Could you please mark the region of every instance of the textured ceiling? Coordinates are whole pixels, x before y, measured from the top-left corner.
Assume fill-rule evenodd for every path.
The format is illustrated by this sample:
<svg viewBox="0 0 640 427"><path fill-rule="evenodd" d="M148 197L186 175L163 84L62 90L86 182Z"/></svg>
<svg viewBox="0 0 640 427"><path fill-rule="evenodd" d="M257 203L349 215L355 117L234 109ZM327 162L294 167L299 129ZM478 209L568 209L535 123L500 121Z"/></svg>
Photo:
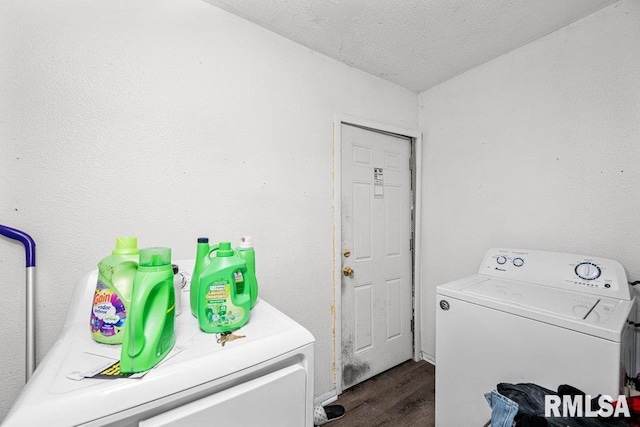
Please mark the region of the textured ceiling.
<svg viewBox="0 0 640 427"><path fill-rule="evenodd" d="M617 1L613 0L203 0L321 53L369 73L396 83L413 91L420 92L476 66L569 24Z"/></svg>

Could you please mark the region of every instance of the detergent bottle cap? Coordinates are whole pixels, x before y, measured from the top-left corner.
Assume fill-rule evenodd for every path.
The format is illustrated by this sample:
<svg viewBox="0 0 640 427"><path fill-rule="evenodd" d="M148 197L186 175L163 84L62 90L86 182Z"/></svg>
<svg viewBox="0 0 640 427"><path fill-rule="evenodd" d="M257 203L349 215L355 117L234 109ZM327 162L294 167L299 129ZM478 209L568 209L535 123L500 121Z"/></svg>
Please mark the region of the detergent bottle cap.
<svg viewBox="0 0 640 427"><path fill-rule="evenodd" d="M145 248L140 251L140 261L139 263L141 267L150 267L171 266L171 249L167 247L154 247L150 248Z"/></svg>
<svg viewBox="0 0 640 427"><path fill-rule="evenodd" d="M240 240L239 248L244 249L252 249L253 247L252 239L251 236L242 236L241 235Z"/></svg>
<svg viewBox="0 0 640 427"><path fill-rule="evenodd" d="M217 251L217 256L220 257L229 257L233 255L234 253L232 249L231 248L231 243L229 242L220 242L219 244L219 248Z"/></svg>
<svg viewBox="0 0 640 427"><path fill-rule="evenodd" d="M209 242L209 238L207 237L200 237L197 239L197 243L207 243Z"/></svg>
<svg viewBox="0 0 640 427"><path fill-rule="evenodd" d="M114 255L125 255L136 254L141 253L137 247L137 237L116 237L116 246L112 253Z"/></svg>

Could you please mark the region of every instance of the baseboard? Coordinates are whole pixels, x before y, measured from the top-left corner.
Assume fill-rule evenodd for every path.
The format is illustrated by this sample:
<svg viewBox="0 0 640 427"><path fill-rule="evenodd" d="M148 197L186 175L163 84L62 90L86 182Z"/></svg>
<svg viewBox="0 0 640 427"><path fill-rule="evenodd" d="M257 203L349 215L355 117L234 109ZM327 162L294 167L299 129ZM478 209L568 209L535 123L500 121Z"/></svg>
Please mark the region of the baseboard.
<svg viewBox="0 0 640 427"><path fill-rule="evenodd" d="M435 366L436 364L435 357L432 355L428 354L424 352L421 352L421 359Z"/></svg>
<svg viewBox="0 0 640 427"><path fill-rule="evenodd" d="M318 404L324 406L337 400L338 396L337 393L338 392L334 389L328 392L323 394L319 396L314 399L314 403L317 405Z"/></svg>

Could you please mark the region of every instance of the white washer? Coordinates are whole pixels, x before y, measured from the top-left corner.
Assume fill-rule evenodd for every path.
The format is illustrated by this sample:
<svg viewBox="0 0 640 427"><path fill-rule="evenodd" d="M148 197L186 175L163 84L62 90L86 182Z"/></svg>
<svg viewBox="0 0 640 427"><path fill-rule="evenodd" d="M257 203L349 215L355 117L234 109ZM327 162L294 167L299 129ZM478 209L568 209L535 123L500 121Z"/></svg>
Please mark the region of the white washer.
<svg viewBox="0 0 640 427"><path fill-rule="evenodd" d="M78 282L62 334L42 361L3 422L3 426L95 426L99 425L134 426L264 425L301 427L313 425L313 376L314 338L307 330L263 300L259 300L251 312L250 322L235 333L247 336L228 343L223 347L217 343L215 334L207 334L200 331L196 320L190 313L188 291L182 297L182 314L176 317L176 348L184 348L139 379L70 379L104 362L104 355L119 354L120 347L94 343L89 331L89 316L97 275L95 270ZM193 271L193 260L176 262L183 271Z"/></svg>
<svg viewBox="0 0 640 427"><path fill-rule="evenodd" d="M448 283L437 287L436 342L436 426L447 427L481 425L490 419L491 411L483 394L495 390L498 383L534 383L555 391L560 384L569 384L591 395L604 394L614 396L624 393L625 375L635 375L635 335L631 323L636 321L635 299L628 284L624 269L618 262L607 259L533 250L491 249L485 255L478 274Z"/></svg>

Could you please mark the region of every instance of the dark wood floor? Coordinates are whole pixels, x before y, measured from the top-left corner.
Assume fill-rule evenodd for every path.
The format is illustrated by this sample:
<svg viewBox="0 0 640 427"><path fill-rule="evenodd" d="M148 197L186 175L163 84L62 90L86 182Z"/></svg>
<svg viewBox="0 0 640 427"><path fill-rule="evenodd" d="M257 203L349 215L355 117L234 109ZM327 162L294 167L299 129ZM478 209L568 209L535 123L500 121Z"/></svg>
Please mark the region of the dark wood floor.
<svg viewBox="0 0 640 427"><path fill-rule="evenodd" d="M339 404L345 407L346 413L344 417L326 424L328 427L375 426L402 426L431 427L435 425L435 367L426 361L416 362L410 360L396 367L344 391L333 404Z"/></svg>

